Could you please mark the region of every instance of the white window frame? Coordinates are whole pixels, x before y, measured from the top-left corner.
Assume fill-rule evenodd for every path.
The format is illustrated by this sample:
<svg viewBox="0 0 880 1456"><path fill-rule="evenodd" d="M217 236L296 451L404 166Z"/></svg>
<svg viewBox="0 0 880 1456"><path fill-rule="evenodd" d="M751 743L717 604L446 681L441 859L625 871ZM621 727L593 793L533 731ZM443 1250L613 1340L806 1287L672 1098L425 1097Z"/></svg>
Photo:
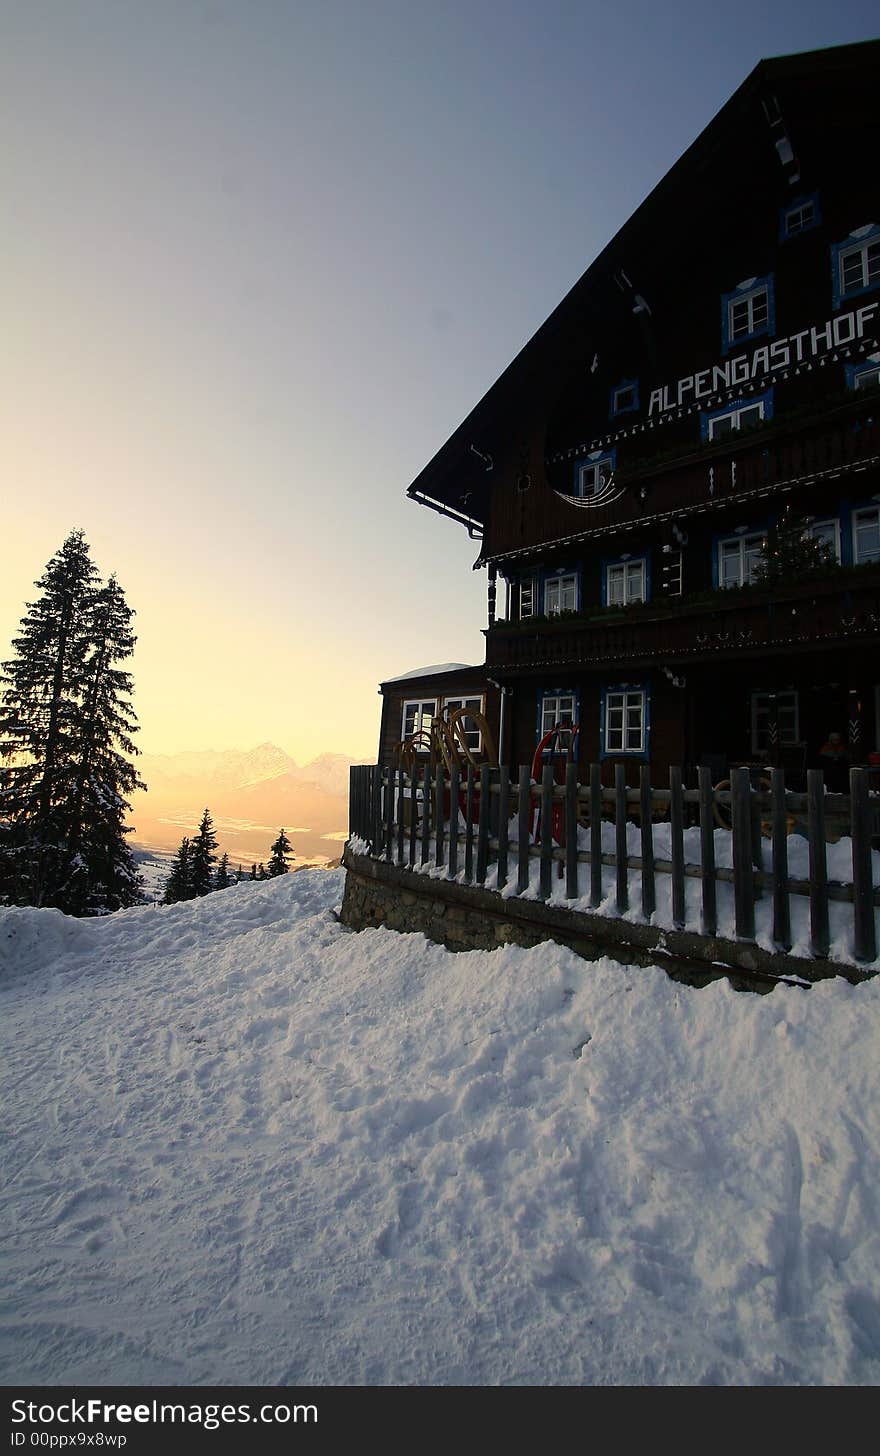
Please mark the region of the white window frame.
<svg viewBox="0 0 880 1456"><path fill-rule="evenodd" d="M484 714L484 700L482 696L472 695L461 695L457 696L446 697L442 699L440 712L448 719L448 713L457 708L463 708L469 713L477 712ZM482 736L479 728L475 727L471 729L465 728L465 737L471 751L477 753L482 752Z"/></svg>
<svg viewBox="0 0 880 1456"><path fill-rule="evenodd" d="M577 497L582 498L588 498L599 494L612 482L614 471L613 461L609 455L596 460L583 462L577 469Z"/></svg>
<svg viewBox="0 0 880 1456"><path fill-rule="evenodd" d="M762 422L766 419L765 403L764 398L754 400L742 403L730 410L711 415L707 421L707 437L709 441L724 438L727 434L735 432L742 428L741 417L744 413L754 410L759 411L758 420L746 424ZM726 420L732 420L731 429L720 434L716 433L716 426Z"/></svg>
<svg viewBox="0 0 880 1456"><path fill-rule="evenodd" d="M880 508L873 506L853 510L852 520L853 561L857 563L880 561L880 543L876 550L872 550L864 554L860 553L858 528L860 520L868 520L872 517L880 538Z"/></svg>
<svg viewBox="0 0 880 1456"><path fill-rule="evenodd" d="M824 540L832 549L836 562L841 563L841 547L840 522L838 518L829 518L829 519L811 522L804 533L813 539Z"/></svg>
<svg viewBox="0 0 880 1456"><path fill-rule="evenodd" d="M644 754L646 739L646 691L642 689L606 689L604 704L603 742L605 755ZM626 742L632 731L638 731L638 745ZM612 725L612 715L620 720Z"/></svg>
<svg viewBox="0 0 880 1456"><path fill-rule="evenodd" d="M738 295L728 300L728 338L732 345L752 337L757 333L767 329L770 315L770 291L768 285L764 283L753 289ZM745 327L734 324L734 310L741 310L744 306L746 311ZM756 304L759 299L763 300L763 319L755 320Z"/></svg>
<svg viewBox="0 0 880 1456"><path fill-rule="evenodd" d="M429 699L404 700L402 711L401 741L423 731L429 731L431 723L438 712L438 702L437 697ZM407 720L410 709L414 709L413 726L407 730ZM420 748L418 752L428 752L427 748ZM426 715L425 709L429 710Z"/></svg>
<svg viewBox="0 0 880 1456"><path fill-rule="evenodd" d="M718 589L731 589L748 584L752 581L752 565L749 561L749 555L756 555L755 542L759 551L766 538L766 532L745 532L719 540L717 544ZM724 572L725 548L738 547L739 569L739 581L726 581ZM753 548L749 552L748 547Z"/></svg>
<svg viewBox="0 0 880 1456"><path fill-rule="evenodd" d="M816 202L812 197L784 211L784 237L791 237L798 236L803 232L814 227L816 222L817 212Z"/></svg>
<svg viewBox="0 0 880 1456"><path fill-rule="evenodd" d="M838 256L840 297L843 298L851 294L855 294L880 283L880 237L876 233L858 242L840 249ZM859 281L847 283L845 277L846 261L859 255ZM873 258L868 255L873 253Z"/></svg>
<svg viewBox="0 0 880 1456"><path fill-rule="evenodd" d="M576 724L577 698L575 693L542 694L541 713L541 726L540 739L562 722L567 721L573 728ZM571 706L565 708L566 704Z"/></svg>
<svg viewBox="0 0 880 1456"><path fill-rule="evenodd" d="M779 690L774 694L764 691L753 692L751 696L751 753L756 756L766 752L770 742L761 742L762 733L770 731L759 726L759 714L769 706L770 699L775 696L777 704L777 723L783 713L793 713L793 727L784 730L780 727L778 746L792 746L800 743L799 707L799 695L796 689Z"/></svg>
<svg viewBox="0 0 880 1456"><path fill-rule="evenodd" d="M565 573L546 578L544 585L544 612L546 616L558 615L565 611L577 611L577 573Z"/></svg>
<svg viewBox="0 0 880 1456"><path fill-rule="evenodd" d="M646 558L634 558L608 564L606 568L606 605L611 606L625 606L635 603L644 603L647 599L647 581ZM620 597L613 596L612 585L618 581L623 587ZM636 590L630 590L634 585Z"/></svg>

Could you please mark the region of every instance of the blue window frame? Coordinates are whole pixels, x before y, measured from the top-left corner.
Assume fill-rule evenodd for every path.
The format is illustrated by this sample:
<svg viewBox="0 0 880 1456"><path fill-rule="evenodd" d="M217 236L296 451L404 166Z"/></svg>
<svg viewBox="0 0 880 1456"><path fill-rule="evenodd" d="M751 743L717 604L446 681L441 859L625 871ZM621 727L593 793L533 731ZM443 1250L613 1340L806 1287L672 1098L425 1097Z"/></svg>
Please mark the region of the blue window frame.
<svg viewBox="0 0 880 1456"><path fill-rule="evenodd" d="M576 461L574 466L573 485L573 494L580 498L588 498L601 495L612 482L616 463L616 451L612 450L607 452L596 451Z"/></svg>
<svg viewBox="0 0 880 1456"><path fill-rule="evenodd" d="M648 760L650 752L650 696L647 683L608 684L602 688L600 700L600 758L628 756Z"/></svg>
<svg viewBox="0 0 880 1456"><path fill-rule="evenodd" d="M872 388L880 384L880 353L876 353L866 357L857 364L847 365L845 369L848 389L855 390Z"/></svg>
<svg viewBox="0 0 880 1456"><path fill-rule="evenodd" d="M815 228L821 224L818 194L814 192L808 196L803 196L793 200L780 210L779 240L782 242Z"/></svg>
<svg viewBox="0 0 880 1456"><path fill-rule="evenodd" d="M720 409L701 413L701 438L706 442L721 439L740 430L755 427L773 417L773 393L772 388L762 394L744 397L728 403Z"/></svg>
<svg viewBox="0 0 880 1456"><path fill-rule="evenodd" d="M754 277L743 281L732 292L722 295L722 352L726 354L755 338L775 333L775 307L774 280L772 274L762 278Z"/></svg>
<svg viewBox="0 0 880 1456"><path fill-rule="evenodd" d="M622 380L620 383L611 389L609 403L609 418L613 419L620 415L639 410L639 385L638 378Z"/></svg>
<svg viewBox="0 0 880 1456"><path fill-rule="evenodd" d="M839 308L844 300L877 289L880 285L880 226L870 224L855 230L846 240L832 246L832 286L834 309Z"/></svg>
<svg viewBox="0 0 880 1456"><path fill-rule="evenodd" d="M603 560L601 565L602 606L624 606L649 600L651 586L649 553L626 553L612 560Z"/></svg>

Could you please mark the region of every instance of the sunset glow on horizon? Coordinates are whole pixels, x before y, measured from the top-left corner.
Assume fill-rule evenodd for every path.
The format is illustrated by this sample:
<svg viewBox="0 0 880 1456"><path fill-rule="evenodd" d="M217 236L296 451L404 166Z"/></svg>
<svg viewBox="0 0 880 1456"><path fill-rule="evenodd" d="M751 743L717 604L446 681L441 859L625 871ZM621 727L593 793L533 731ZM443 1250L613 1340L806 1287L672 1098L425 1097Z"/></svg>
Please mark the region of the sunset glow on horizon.
<svg viewBox="0 0 880 1456"><path fill-rule="evenodd" d="M152 753L276 743L302 763L329 751L369 759L377 746L380 680L435 661L483 661L487 577L470 569L480 548L459 526L405 500L406 488L647 193L763 56L869 38L877 24L873 5L743 5L734 32L720 39L718 18L695 4L614 13L607 5L448 4L191 3L110 4L108 0L0 0L0 49L4 61L7 251L4 311L0 661L45 565L71 530L82 527L101 576L115 572L137 617L133 668L140 747Z"/></svg>

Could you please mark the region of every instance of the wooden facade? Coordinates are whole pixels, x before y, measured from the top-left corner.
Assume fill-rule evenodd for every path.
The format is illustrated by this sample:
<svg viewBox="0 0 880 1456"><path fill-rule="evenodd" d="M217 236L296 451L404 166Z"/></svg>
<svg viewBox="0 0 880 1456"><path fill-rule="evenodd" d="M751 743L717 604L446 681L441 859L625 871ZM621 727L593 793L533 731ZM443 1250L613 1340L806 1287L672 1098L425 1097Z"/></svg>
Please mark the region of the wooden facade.
<svg viewBox="0 0 880 1456"><path fill-rule="evenodd" d="M720 780L739 764L782 765L792 786L821 764L831 733L839 734L841 765L869 762L880 749L880 203L876 94L880 77L880 41L762 62L613 240L409 489L411 498L452 516L482 538L481 561L489 576L489 617L482 679L489 714L498 729L500 684L505 697L502 763L529 763L546 728L556 722L578 726L577 761L603 763L609 784L619 763L633 785L649 761L662 779L670 764L681 764L694 783L701 764ZM382 762L389 762L393 718L383 715ZM386 706L397 689L383 684Z"/></svg>

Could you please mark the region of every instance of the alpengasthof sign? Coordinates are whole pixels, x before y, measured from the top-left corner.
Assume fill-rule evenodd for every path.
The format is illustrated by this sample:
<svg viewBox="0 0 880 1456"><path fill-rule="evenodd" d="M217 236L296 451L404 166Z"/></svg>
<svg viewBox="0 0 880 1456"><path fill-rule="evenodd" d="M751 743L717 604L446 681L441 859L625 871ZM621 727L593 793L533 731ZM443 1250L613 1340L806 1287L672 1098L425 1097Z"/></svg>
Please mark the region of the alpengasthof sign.
<svg viewBox="0 0 880 1456"><path fill-rule="evenodd" d="M763 344L750 353L740 354L710 368L682 378L675 383L651 391L648 412L649 417L748 383L777 371L793 367L821 354L846 345L862 338L880 303L876 301L860 308L837 316L822 325L812 326L785 338Z"/></svg>

